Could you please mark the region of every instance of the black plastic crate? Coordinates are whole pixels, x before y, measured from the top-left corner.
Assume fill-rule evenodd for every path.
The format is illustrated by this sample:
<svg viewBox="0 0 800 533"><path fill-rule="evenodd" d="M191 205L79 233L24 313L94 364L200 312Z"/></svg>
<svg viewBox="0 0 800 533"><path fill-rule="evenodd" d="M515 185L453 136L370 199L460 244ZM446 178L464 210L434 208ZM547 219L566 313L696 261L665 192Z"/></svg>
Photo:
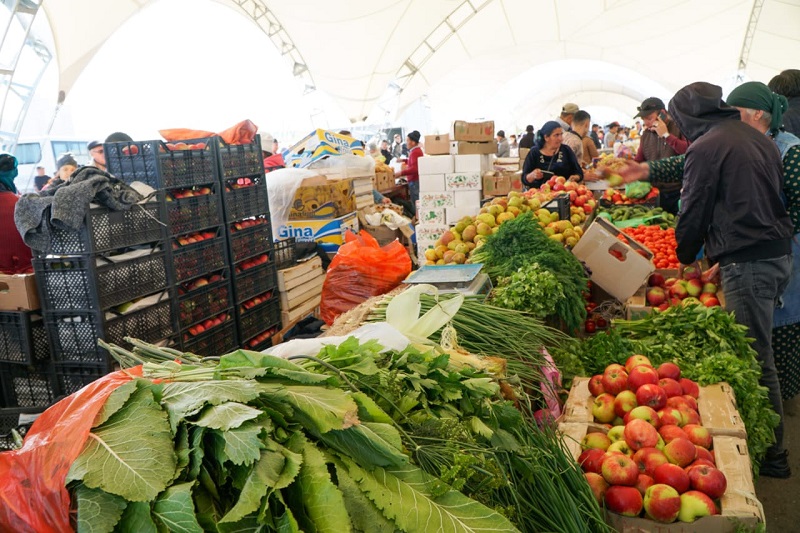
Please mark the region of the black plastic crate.
<svg viewBox="0 0 800 533"><path fill-rule="evenodd" d="M45 310L95 309L107 310L138 298L164 289L169 286L166 253L162 250L153 250L146 255L116 262L114 256L75 256L64 258L38 259L33 260L42 303Z"/></svg>
<svg viewBox="0 0 800 533"><path fill-rule="evenodd" d="M270 212L265 178L263 172L261 175L225 180L223 182L223 204L226 223L231 224L235 221L260 215L266 215Z"/></svg>
<svg viewBox="0 0 800 533"><path fill-rule="evenodd" d="M24 437L38 415L42 413L44 409L40 407L34 407L30 408L0 408L0 451L7 451L15 448L15 445L12 430L16 430L21 437Z"/></svg>
<svg viewBox="0 0 800 533"><path fill-rule="evenodd" d="M194 196L179 198L174 198L175 192L161 192L162 200L166 210L167 231L169 235L178 235L201 230L222 224L222 218L220 196L217 191L219 185L213 184L209 186L198 188L198 191L208 192ZM173 200L167 200L168 196Z"/></svg>
<svg viewBox="0 0 800 533"><path fill-rule="evenodd" d="M221 138L217 137L221 177L224 179L238 177L258 175L264 173L262 153L260 142L260 136L256 135L252 143L235 145L225 143Z"/></svg>
<svg viewBox="0 0 800 533"><path fill-rule="evenodd" d="M186 329L191 325L222 313L233 305L233 298L229 273L227 269L219 274L214 274L220 279L187 291L183 294L179 293L183 290L179 287L177 310L180 329ZM199 281L196 279L186 285L190 285ZM208 276L200 279L208 280Z"/></svg>
<svg viewBox="0 0 800 533"><path fill-rule="evenodd" d="M92 208L87 212L84 223L77 232L54 227L51 232L51 244L46 253L60 255L93 254L163 240L165 227L158 201L132 205L128 211L114 211L101 207Z"/></svg>
<svg viewBox="0 0 800 533"><path fill-rule="evenodd" d="M236 263L255 256L270 252L272 248L272 232L269 216L258 216L253 219L249 219L232 224L229 228L229 241L230 245L232 262ZM241 223L255 223L257 224L249 227L241 228ZM237 226L242 229L236 229Z"/></svg>
<svg viewBox="0 0 800 533"><path fill-rule="evenodd" d="M569 196L565 194L561 194L542 204L542 208L548 209L552 213L557 213L559 216L559 220L570 220L570 203Z"/></svg>
<svg viewBox="0 0 800 533"><path fill-rule="evenodd" d="M113 371L115 367L111 364L69 364L59 363L54 365L54 381L61 397L66 397L76 392L98 379Z"/></svg>
<svg viewBox="0 0 800 533"><path fill-rule="evenodd" d="M109 363L109 354L97 345L97 339L129 348L124 338L129 336L146 342L155 343L173 336L176 330L173 318L172 303L166 296L163 301L142 309L124 315L116 316L96 311L85 310L45 312L45 321L49 336L52 356L55 362L88 363L100 365Z"/></svg>
<svg viewBox="0 0 800 533"><path fill-rule="evenodd" d="M297 259L297 245L295 236L283 240L277 241L273 244L273 259L276 265L276 270L282 270L296 265Z"/></svg>
<svg viewBox="0 0 800 533"><path fill-rule="evenodd" d="M254 297L276 288L277 284L275 264L271 262L268 262L234 274L233 278L234 282L234 291L237 304L240 304Z"/></svg>
<svg viewBox="0 0 800 533"><path fill-rule="evenodd" d="M47 407L53 403L58 395L58 391L54 387L52 368L49 364L32 366L24 364L2 363L0 367L0 389L5 407Z"/></svg>
<svg viewBox="0 0 800 533"><path fill-rule="evenodd" d="M50 360L49 348L43 321L41 316L37 313L26 311L1 311L0 316L0 362L8 362L25 364L46 362Z"/></svg>
<svg viewBox="0 0 800 533"><path fill-rule="evenodd" d="M108 143L104 145L105 156L109 172L126 183L137 181L143 182L155 189L165 189L206 184L218 181L219 169L217 151L217 142L214 137L168 143L160 140ZM184 145L194 145L194 149L174 149L180 142Z"/></svg>
<svg viewBox="0 0 800 533"><path fill-rule="evenodd" d="M280 323L271 327L252 338L242 343L242 347L248 350L257 351L261 351L269 348L273 346L273 337L281 330L281 324Z"/></svg>
<svg viewBox="0 0 800 533"><path fill-rule="evenodd" d="M226 239L223 233L223 228L219 227L214 230L217 236L195 243L174 247L178 244L176 239L171 239L171 266L173 274L172 279L178 284L194 278L223 269L227 263Z"/></svg>
<svg viewBox="0 0 800 533"><path fill-rule="evenodd" d="M260 304L252 309L242 311L241 307L237 308L238 321L239 325L239 335L243 343L263 332L275 326L280 326L281 318L280 298L275 290L271 300Z"/></svg>
<svg viewBox="0 0 800 533"><path fill-rule="evenodd" d="M239 346L236 331L236 323L233 314L232 309L227 310L227 318L225 322L203 333L193 336L187 331L182 332L182 351L204 356L220 356L236 350Z"/></svg>

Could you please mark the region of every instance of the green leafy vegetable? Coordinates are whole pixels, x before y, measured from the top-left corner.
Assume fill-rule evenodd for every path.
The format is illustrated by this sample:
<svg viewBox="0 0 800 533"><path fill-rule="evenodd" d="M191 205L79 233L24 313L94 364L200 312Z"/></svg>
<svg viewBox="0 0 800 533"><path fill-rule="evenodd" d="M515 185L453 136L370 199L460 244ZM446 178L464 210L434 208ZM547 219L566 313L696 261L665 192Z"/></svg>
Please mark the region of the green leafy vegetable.
<svg viewBox="0 0 800 533"><path fill-rule="evenodd" d="M127 503L123 498L95 489L81 485L76 492L76 496L79 515L77 526L78 533L111 533L122 515Z"/></svg>
<svg viewBox="0 0 800 533"><path fill-rule="evenodd" d="M169 531L173 533L203 533L202 529L197 522L191 493L193 483L178 484L170 487L154 501L152 515Z"/></svg>

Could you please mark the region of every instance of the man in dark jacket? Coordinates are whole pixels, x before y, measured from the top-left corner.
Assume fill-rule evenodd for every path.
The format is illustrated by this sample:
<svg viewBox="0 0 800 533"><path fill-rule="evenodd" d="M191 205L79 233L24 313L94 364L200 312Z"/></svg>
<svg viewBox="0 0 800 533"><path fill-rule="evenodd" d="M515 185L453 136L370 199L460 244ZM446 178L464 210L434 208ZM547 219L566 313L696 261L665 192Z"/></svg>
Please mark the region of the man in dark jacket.
<svg viewBox="0 0 800 533"><path fill-rule="evenodd" d="M775 93L785 96L788 100L789 108L784 112L783 119L784 128L788 132L800 137L800 70L796 69L789 69L783 71L778 75L771 79L768 86Z"/></svg>
<svg viewBox="0 0 800 533"><path fill-rule="evenodd" d="M723 103L721 87L698 81L681 89L669 103L669 112L691 144L686 153L682 196L682 213L676 231L678 260L684 265L694 263L703 244L706 256L719 268L726 297L726 310L734 311L737 321L748 327L762 370L761 384L769 389L769 399L782 421L775 431L776 440L762 463L760 473L772 477L787 477L791 475L783 442L783 412L780 388L771 345L772 316L778 299L788 283L792 265L791 246L793 227L781 197L783 181L780 153L772 140L740 120L739 112Z"/></svg>
<svg viewBox="0 0 800 533"><path fill-rule="evenodd" d="M526 133L520 138L519 145L520 149L524 148L531 149L534 145L534 128L531 124L526 127Z"/></svg>

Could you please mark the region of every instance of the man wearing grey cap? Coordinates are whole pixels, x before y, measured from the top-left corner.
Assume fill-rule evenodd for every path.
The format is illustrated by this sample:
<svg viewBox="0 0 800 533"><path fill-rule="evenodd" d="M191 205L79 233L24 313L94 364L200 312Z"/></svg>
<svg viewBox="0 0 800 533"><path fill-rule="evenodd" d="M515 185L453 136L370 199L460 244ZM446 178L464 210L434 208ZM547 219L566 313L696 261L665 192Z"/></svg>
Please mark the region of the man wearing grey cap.
<svg viewBox="0 0 800 533"><path fill-rule="evenodd" d="M95 140L88 143L87 147L92 160L87 166L91 166L96 168L105 172L107 171L106 159L105 159L103 143L98 140Z"/></svg>
<svg viewBox="0 0 800 533"><path fill-rule="evenodd" d="M564 132L570 131L572 123L574 116L579 110L579 105L572 103L566 103L562 108L560 116L555 119L561 126Z"/></svg>

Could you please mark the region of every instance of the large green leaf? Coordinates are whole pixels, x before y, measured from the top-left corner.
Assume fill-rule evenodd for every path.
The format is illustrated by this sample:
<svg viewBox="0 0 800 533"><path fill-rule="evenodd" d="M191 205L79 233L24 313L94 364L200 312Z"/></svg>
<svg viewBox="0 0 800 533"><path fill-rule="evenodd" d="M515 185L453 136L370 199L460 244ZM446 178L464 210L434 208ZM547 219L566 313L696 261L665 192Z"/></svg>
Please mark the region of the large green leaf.
<svg viewBox="0 0 800 533"><path fill-rule="evenodd" d="M190 449L189 458L189 465L186 477L188 481L194 481L199 475L205 453L204 449L202 445L204 435L206 430L202 427L192 426L190 429L190 441L189 445Z"/></svg>
<svg viewBox="0 0 800 533"><path fill-rule="evenodd" d="M295 410L295 417L300 413L299 420L305 426L314 429L321 434L331 430L344 429L358 423L357 406L351 397L342 390L322 387L291 385L276 388L270 385L262 385L263 396L268 400L277 401L287 401Z"/></svg>
<svg viewBox="0 0 800 533"><path fill-rule="evenodd" d="M220 462L229 461L236 465L250 465L260 457L260 451L263 446L259 437L263 429L263 426L250 423L246 423L237 428L222 432L215 432L215 438L221 441L221 450L218 450L217 455Z"/></svg>
<svg viewBox="0 0 800 533"><path fill-rule="evenodd" d="M249 516L238 522L234 523L222 523L218 524L216 530L220 533L260 533L268 531L265 525L259 523L256 516Z"/></svg>
<svg viewBox="0 0 800 533"><path fill-rule="evenodd" d="M204 533L197 521L191 493L194 482L177 485L173 485L157 498L153 505L152 515L168 529L169 533Z"/></svg>
<svg viewBox="0 0 800 533"><path fill-rule="evenodd" d="M93 427L97 427L105 422L115 413L122 408L129 398L136 390L139 384L138 380L133 380L120 386L111 393L101 409L96 416L93 422Z"/></svg>
<svg viewBox="0 0 800 533"><path fill-rule="evenodd" d="M311 524L305 525L318 533L346 533L352 531L350 516L347 513L342 494L332 482L323 453L311 442L307 442L303 448L303 462L301 466L298 482L303 508Z"/></svg>
<svg viewBox="0 0 800 533"><path fill-rule="evenodd" d="M264 353L245 350L241 349L221 357L217 368L220 370L235 368L244 375L248 375L252 377L263 375L267 371L282 369L291 371L308 372L300 366L283 358ZM249 368L253 370L248 373Z"/></svg>
<svg viewBox="0 0 800 533"><path fill-rule="evenodd" d="M233 428L237 428L245 422L256 418L263 413L259 410L251 407L247 405L235 402L227 402L222 404L209 406L202 411L199 418L193 423L198 426L227 431Z"/></svg>
<svg viewBox="0 0 800 533"><path fill-rule="evenodd" d="M346 470L337 461L336 468L338 487L343 495L346 508L350 517L355 531L367 533L394 533L397 529L395 525L385 517L373 502L369 500Z"/></svg>
<svg viewBox="0 0 800 533"><path fill-rule="evenodd" d="M156 525L151 516L150 504L146 502L130 502L125 510L117 527L114 533L157 533Z"/></svg>
<svg viewBox="0 0 800 533"><path fill-rule="evenodd" d="M397 466L407 462L408 458L402 451L402 445L399 432L391 425L376 423L363 423L345 430L333 431L321 435L320 439L329 446L347 455L363 466L375 465L380 466Z"/></svg>
<svg viewBox="0 0 800 533"><path fill-rule="evenodd" d="M193 490L193 497L195 505L197 519L200 526L206 531L215 531L218 523L222 515L214 498L211 494L202 484L198 484Z"/></svg>
<svg viewBox="0 0 800 533"><path fill-rule="evenodd" d="M154 400L149 388L139 388L130 398L123 408L116 412L102 425L92 431L82 452L73 463L67 480L82 480L89 488L98 488L131 501L151 501L171 482L175 472L177 462L173 447L173 439L166 413Z"/></svg>
<svg viewBox="0 0 800 533"><path fill-rule="evenodd" d="M216 405L230 401L246 403L256 398L259 393L257 383L245 380L239 381L233 380L225 381L191 382L178 382L168 383L163 386L161 402L170 414L170 420L174 429L181 420L197 413L207 404Z"/></svg>
<svg viewBox="0 0 800 533"><path fill-rule="evenodd" d="M189 444L189 431L187 424L183 423L179 425L175 434L175 450L177 461L176 469L173 481L177 479L182 475L185 468L189 466L191 450Z"/></svg>
<svg viewBox="0 0 800 533"><path fill-rule="evenodd" d="M362 392L356 392L351 395L357 404L359 409L358 413L359 419L363 422L374 422L392 424L393 422L392 418L371 398Z"/></svg>
<svg viewBox="0 0 800 533"><path fill-rule="evenodd" d="M445 533L515 532L519 531L504 516L459 492L451 489L436 498L431 495L434 484L442 482L429 476L419 469L410 465L391 469L375 468L372 472L362 469L349 460L345 460L348 471L373 503L381 510L385 516L396 523L399 528L405 531L435 531Z"/></svg>
<svg viewBox="0 0 800 533"><path fill-rule="evenodd" d="M77 533L111 533L118 522L127 504L124 499L100 490L92 489L80 484L76 491L76 495L78 511L77 528Z"/></svg>

